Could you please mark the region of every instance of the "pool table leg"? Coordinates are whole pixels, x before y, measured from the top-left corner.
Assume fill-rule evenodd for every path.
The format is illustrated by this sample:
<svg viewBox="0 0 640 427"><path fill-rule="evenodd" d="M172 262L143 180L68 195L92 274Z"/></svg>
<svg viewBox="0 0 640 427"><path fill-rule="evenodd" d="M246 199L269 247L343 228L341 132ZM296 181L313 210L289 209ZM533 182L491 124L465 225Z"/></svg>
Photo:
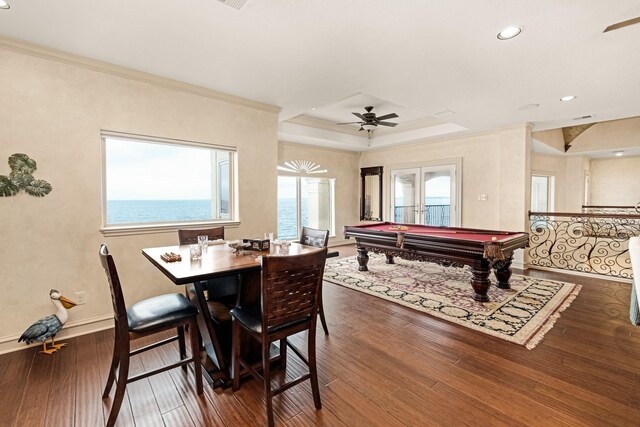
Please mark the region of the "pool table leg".
<svg viewBox="0 0 640 427"><path fill-rule="evenodd" d="M367 249L363 247L357 247L357 259L359 266L358 270L361 271L368 271L367 265L369 258Z"/></svg>
<svg viewBox="0 0 640 427"><path fill-rule="evenodd" d="M511 268L512 258L510 258L500 261L496 261L493 266L497 281L496 287L503 289L510 289L509 280L512 274Z"/></svg>
<svg viewBox="0 0 640 427"><path fill-rule="evenodd" d="M474 292L474 300L481 302L485 302L489 301L487 293L491 283L489 280L490 268L488 262L483 261L472 264L472 278L471 282Z"/></svg>

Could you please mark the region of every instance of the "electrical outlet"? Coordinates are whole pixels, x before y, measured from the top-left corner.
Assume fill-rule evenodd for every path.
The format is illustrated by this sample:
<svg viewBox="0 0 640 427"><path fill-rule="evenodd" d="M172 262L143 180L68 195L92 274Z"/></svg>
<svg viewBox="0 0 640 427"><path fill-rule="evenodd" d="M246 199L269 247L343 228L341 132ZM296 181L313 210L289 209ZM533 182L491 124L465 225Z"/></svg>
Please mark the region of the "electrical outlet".
<svg viewBox="0 0 640 427"><path fill-rule="evenodd" d="M86 302L86 291L78 291L76 292L75 293L75 302L79 305L85 304Z"/></svg>

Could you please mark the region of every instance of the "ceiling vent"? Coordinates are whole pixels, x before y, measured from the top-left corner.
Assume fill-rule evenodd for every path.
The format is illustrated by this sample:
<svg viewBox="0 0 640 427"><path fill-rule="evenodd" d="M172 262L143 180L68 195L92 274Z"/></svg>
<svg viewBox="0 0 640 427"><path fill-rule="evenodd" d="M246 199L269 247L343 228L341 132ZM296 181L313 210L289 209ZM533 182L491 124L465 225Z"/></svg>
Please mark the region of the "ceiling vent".
<svg viewBox="0 0 640 427"><path fill-rule="evenodd" d="M247 2L247 0L217 0L221 3L231 7L237 10L240 10Z"/></svg>

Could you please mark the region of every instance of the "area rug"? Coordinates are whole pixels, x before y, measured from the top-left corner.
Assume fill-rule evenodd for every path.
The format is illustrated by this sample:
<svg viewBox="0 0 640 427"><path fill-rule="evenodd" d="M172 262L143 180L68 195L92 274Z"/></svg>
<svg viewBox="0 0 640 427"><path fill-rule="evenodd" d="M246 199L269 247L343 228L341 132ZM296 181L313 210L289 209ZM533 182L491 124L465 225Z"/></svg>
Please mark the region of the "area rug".
<svg viewBox="0 0 640 427"><path fill-rule="evenodd" d="M391 301L480 332L518 344L530 349L535 347L581 290L579 285L513 274L510 279L511 289L500 289L492 285L488 293L490 301L485 303L476 302L473 298L470 268L444 267L436 264L395 258L396 264L386 264L384 255L370 254L368 265L369 271L359 272L356 257L328 259L325 267L324 280L333 283ZM492 273L490 280L495 284L496 280Z"/></svg>

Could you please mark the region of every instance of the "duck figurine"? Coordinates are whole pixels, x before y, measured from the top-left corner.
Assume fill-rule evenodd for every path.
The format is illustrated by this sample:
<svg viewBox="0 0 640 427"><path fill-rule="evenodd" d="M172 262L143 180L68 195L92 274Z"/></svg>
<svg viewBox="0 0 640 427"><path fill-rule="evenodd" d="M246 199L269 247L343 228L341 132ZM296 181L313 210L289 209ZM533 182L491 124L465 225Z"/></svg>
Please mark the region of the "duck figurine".
<svg viewBox="0 0 640 427"><path fill-rule="evenodd" d="M41 341L44 349L40 352L51 355L67 343L60 343L56 344L54 341L55 336L62 328L68 319L67 309L73 308L77 304L61 295L57 290L53 289L50 292L51 302L58 308L56 313L42 318L31 325L19 338L18 342L25 341L27 345L35 341ZM51 338L51 345L47 350L46 342L47 338Z"/></svg>

